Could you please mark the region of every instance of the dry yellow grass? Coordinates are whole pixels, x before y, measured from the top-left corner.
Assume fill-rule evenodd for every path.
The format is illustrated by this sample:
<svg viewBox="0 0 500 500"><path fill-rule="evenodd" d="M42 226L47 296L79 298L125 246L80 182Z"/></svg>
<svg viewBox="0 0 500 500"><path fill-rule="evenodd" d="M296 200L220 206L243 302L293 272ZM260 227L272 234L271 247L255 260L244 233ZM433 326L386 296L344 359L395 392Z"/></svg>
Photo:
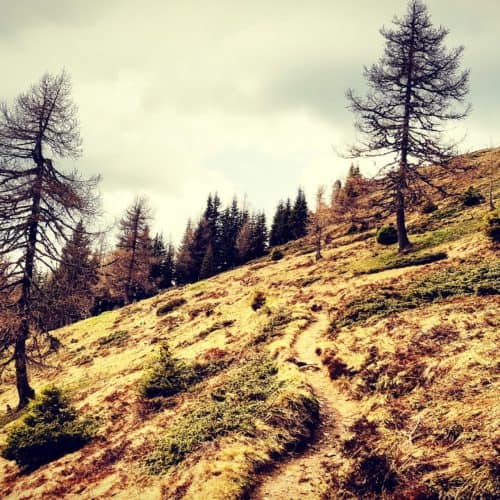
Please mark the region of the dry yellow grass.
<svg viewBox="0 0 500 500"><path fill-rule="evenodd" d="M495 447L499 445L498 356L497 352L500 310L498 296L460 296L426 304L386 317L376 316L331 333L327 326L350 297L362 297L386 284L405 291L412 282L445 268L498 264L498 254L480 230L487 206L483 205L437 220L432 230L412 237L426 249L447 251L448 259L416 268L393 269L371 274L359 273L394 257L393 251L380 249L371 238L359 242L357 236L335 238L323 253L325 258L316 264L312 253L303 255L307 241L288 244L282 261L272 262L268 258L206 280L53 332L62 341L62 349L48 360L48 367L31 371L36 389L52 382L67 389L80 412L100 418L99 436L87 447L23 476L14 465L0 458L0 491L3 498L200 498L221 499L265 495L266 483L279 480L310 498L347 496L364 452L385 457L398 480L397 492L411 499L413 485L441 493L447 489L464 498L474 498L485 492L494 495ZM269 404L274 408L285 408L300 396L318 396L323 420L319 433L331 433L332 439L315 438L304 462L307 474L299 474L302 452L287 457L287 442L279 437L304 423L256 419L256 434L235 431L203 443L162 475L151 474L145 463L160 438L202 401L208 401L229 375L254 354L271 358L277 367L281 389ZM190 362L225 356L232 361L229 368L162 402L158 408L148 408L139 399L138 386L162 342L168 342L175 356ZM491 165L498 165L500 149L464 159L479 166L461 177L459 187L473 183L485 190ZM0 391L0 409L16 406L12 373L6 372ZM328 383L326 351L345 364L347 371ZM163 317L155 315L158 307L179 296L187 303ZM256 312L251 309L252 296L259 289L266 297L266 305ZM430 220L416 214L411 219L412 224L427 224ZM0 429L0 442L4 441L11 424Z"/></svg>

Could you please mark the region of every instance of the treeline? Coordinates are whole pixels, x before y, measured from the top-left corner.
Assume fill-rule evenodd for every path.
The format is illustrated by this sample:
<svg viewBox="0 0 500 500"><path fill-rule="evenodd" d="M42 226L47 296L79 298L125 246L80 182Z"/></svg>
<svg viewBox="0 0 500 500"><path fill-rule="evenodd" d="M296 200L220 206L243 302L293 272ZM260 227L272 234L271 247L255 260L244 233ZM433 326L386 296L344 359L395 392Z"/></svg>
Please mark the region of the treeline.
<svg viewBox="0 0 500 500"><path fill-rule="evenodd" d="M197 222L188 221L181 243L177 249L160 234L151 235L152 215L147 199L138 197L126 210L118 224L117 242L111 250L104 251L96 248L83 223L79 223L63 248L56 269L36 275L36 316L39 327L50 331L88 317L150 297L171 287L195 282L215 275L267 254L269 248L306 235L310 216L304 192L300 188L293 204L290 199L278 202L270 233L267 227L264 211L251 211L234 198L228 206L223 205L217 193L209 194L201 216Z"/></svg>

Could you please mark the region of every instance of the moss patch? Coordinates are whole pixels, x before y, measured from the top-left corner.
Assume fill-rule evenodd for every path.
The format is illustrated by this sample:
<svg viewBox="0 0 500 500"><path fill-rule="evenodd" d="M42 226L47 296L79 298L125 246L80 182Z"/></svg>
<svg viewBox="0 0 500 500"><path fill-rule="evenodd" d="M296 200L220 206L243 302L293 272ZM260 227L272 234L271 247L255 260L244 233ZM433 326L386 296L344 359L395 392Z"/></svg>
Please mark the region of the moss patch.
<svg viewBox="0 0 500 500"><path fill-rule="evenodd" d="M376 291L365 294L361 297L347 302L334 319L331 326L335 329L362 321L376 315L389 315L405 310L415 308L423 304L454 296L479 295L495 295L500 293L500 262L497 261L488 266L472 267L460 269L453 268L437 273L433 273L403 289L401 287L381 286Z"/></svg>
<svg viewBox="0 0 500 500"><path fill-rule="evenodd" d="M258 358L247 362L232 372L227 379L212 391L210 395L180 416L173 424L166 435L158 444L157 449L147 460L148 467L154 473L161 473L182 461L186 456L199 448L205 443L221 437L236 433L256 438L259 433L259 420L279 426L284 416L281 412L284 407L274 407L272 400L279 397L284 384L278 380L276 365L266 358ZM301 404L302 410L310 414L311 424L315 414L317 419L317 404L313 401L297 401L292 404L299 410Z"/></svg>

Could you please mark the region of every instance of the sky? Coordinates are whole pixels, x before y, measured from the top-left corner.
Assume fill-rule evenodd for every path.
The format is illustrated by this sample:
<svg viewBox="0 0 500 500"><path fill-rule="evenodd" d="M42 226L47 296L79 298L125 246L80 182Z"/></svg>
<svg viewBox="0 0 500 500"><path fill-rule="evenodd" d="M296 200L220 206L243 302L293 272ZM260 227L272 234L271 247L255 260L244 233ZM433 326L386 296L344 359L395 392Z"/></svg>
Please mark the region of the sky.
<svg viewBox="0 0 500 500"><path fill-rule="evenodd" d="M224 201L245 196L251 209L265 209L269 219L279 199L295 196L298 186L304 187L311 205L317 186L344 176L350 162L337 155L355 140L352 115L344 95L348 88L364 91L363 66L372 64L382 55L383 41L379 29L405 10L405 0L180 0L0 0L0 58L3 68L0 80L0 100L9 101L38 81L45 72L58 73L64 68L72 78L74 100L78 106L83 140L83 156L72 164L85 175L102 174L100 186L105 220L116 221L136 196L148 196L154 215L153 229L179 243L187 218L198 218L208 193L217 191ZM450 135L464 138L463 151L500 146L500 35L498 31L500 0L427 0L433 21L449 28L448 46L465 45L463 68L471 68L471 115L458 125L450 125ZM363 164L362 168L371 171L376 166Z"/></svg>

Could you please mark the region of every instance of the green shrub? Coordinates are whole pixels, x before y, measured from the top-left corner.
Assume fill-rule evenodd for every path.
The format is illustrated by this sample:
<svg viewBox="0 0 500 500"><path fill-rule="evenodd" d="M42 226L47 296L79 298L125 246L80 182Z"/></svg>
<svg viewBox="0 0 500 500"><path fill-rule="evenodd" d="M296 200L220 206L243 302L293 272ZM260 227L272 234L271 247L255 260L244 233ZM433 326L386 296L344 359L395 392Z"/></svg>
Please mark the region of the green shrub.
<svg viewBox="0 0 500 500"><path fill-rule="evenodd" d="M177 358L173 357L167 344L161 344L160 351L157 360L151 369L144 378L140 385L139 390L142 397L151 398L162 396L169 397L187 389L194 381L195 375L193 368Z"/></svg>
<svg viewBox="0 0 500 500"><path fill-rule="evenodd" d="M422 279L398 290L393 286L381 286L374 292L369 292L361 297L348 302L340 311L331 325L332 330L366 320L373 316L385 316L409 309L415 308L427 303L455 296L479 295L479 296L500 294L500 262L496 261L490 265L458 269L450 268L441 272L429 274Z"/></svg>
<svg viewBox="0 0 500 500"><path fill-rule="evenodd" d="M461 199L463 205L468 206L473 206L478 205L484 202L484 197L475 187L471 186L462 194Z"/></svg>
<svg viewBox="0 0 500 500"><path fill-rule="evenodd" d="M157 449L147 458L147 465L153 473L160 473L181 462L187 455L196 450L204 443L235 433L255 437L260 433L258 421L265 421L268 425L278 428L277 438L291 447L299 444L311 437L313 429L317 424L319 416L317 401L300 394L280 399L283 384L277 380L277 370L273 362L266 358L256 358L245 363L240 367L232 371L226 380L213 390L210 395L180 416L170 426L166 435L158 443ZM278 400L280 406L272 406Z"/></svg>
<svg viewBox="0 0 500 500"><path fill-rule="evenodd" d="M254 311L256 311L260 309L264 306L266 302L266 298L264 293L260 291L256 291L253 296L251 306Z"/></svg>
<svg viewBox="0 0 500 500"><path fill-rule="evenodd" d="M176 298L171 300L157 309L157 316L161 316L169 313L187 303L186 299L182 298Z"/></svg>
<svg viewBox="0 0 500 500"><path fill-rule="evenodd" d="M384 245L391 245L397 243L398 239L398 234L396 228L392 224L385 226L383 226L377 231L376 238L377 243Z"/></svg>
<svg viewBox="0 0 500 500"><path fill-rule="evenodd" d="M421 212L424 214L430 214L437 211L438 210L438 206L434 203L431 201L427 201L427 202L423 204L421 208Z"/></svg>
<svg viewBox="0 0 500 500"><path fill-rule="evenodd" d="M160 351L157 359L153 366L143 379L139 387L139 392L141 396L145 398L168 397L184 391L205 378L213 375L226 367L228 363L225 359L221 359L207 363L197 363L189 364L173 356L170 351L168 345L164 343L160 347Z"/></svg>
<svg viewBox="0 0 500 500"><path fill-rule="evenodd" d="M271 259L272 261L276 261L281 260L284 256L283 252L279 250L275 249L274 249L271 254Z"/></svg>
<svg viewBox="0 0 500 500"><path fill-rule="evenodd" d="M371 274L387 270L394 269L423 265L442 260L448 258L446 252L438 252L434 253L429 253L421 255L412 255L395 258L381 265L369 269L365 271L367 274Z"/></svg>
<svg viewBox="0 0 500 500"><path fill-rule="evenodd" d="M9 460L13 460L23 469L29 471L79 449L91 440L95 433L95 420L78 418L76 410L71 406L68 399L58 387L50 387L43 390L39 396L31 403L27 413L19 424L13 426L8 433L6 446L2 451L2 456Z"/></svg>
<svg viewBox="0 0 500 500"><path fill-rule="evenodd" d="M486 233L489 238L495 243L500 243L500 216L497 214L490 216L487 220Z"/></svg>

